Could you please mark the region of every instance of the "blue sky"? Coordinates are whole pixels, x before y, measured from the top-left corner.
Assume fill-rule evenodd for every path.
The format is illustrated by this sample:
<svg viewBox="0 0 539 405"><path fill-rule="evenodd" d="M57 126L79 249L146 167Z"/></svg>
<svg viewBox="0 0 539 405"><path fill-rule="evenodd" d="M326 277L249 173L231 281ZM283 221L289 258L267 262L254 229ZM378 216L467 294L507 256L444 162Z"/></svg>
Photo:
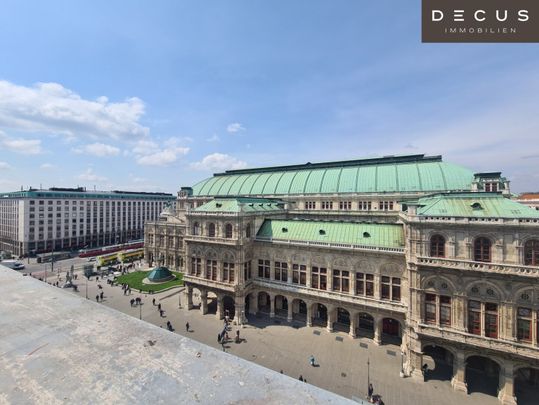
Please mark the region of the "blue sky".
<svg viewBox="0 0 539 405"><path fill-rule="evenodd" d="M420 39L420 2L348 0L320 1L251 0L237 1L46 1L3 1L0 19L0 190L8 191L30 186L85 186L104 190L123 189L172 192L225 169L414 153L442 154L444 159L480 171L501 170L512 182L513 191L539 190L539 44L421 44Z"/></svg>

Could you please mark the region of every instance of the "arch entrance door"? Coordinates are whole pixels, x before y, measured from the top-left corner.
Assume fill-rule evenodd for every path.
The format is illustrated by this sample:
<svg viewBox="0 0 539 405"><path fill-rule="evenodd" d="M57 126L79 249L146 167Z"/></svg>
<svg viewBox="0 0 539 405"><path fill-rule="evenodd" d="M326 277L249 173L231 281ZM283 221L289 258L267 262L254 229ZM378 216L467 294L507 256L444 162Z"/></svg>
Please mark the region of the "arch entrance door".
<svg viewBox="0 0 539 405"><path fill-rule="evenodd" d="M488 358L481 356L470 356L466 362L466 382L468 389L468 393L477 392L481 392L489 395L496 396L498 395L499 385L499 379L500 367L496 362Z"/></svg>
<svg viewBox="0 0 539 405"><path fill-rule="evenodd" d="M515 395L517 398L517 403L520 405L529 405L536 404L539 397L539 369L529 368L522 368L517 370L514 381L515 387Z"/></svg>

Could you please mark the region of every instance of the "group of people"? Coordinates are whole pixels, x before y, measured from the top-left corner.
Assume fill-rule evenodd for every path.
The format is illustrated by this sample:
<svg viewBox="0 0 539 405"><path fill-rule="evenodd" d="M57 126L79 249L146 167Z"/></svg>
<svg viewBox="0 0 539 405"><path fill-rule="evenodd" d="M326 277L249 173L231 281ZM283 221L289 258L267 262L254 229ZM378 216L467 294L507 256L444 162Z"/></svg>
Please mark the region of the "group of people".
<svg viewBox="0 0 539 405"><path fill-rule="evenodd" d="M122 288L124 296L125 295L130 295L131 293L131 289L129 285L124 283L123 285L122 283Z"/></svg>
<svg viewBox="0 0 539 405"><path fill-rule="evenodd" d="M140 297L136 297L136 298L133 299L133 297L130 301L131 307L136 306L137 306L141 305L142 299Z"/></svg>
<svg viewBox="0 0 539 405"><path fill-rule="evenodd" d="M100 293L96 295L96 302L100 302L100 301L102 302L104 298L104 293L102 290Z"/></svg>

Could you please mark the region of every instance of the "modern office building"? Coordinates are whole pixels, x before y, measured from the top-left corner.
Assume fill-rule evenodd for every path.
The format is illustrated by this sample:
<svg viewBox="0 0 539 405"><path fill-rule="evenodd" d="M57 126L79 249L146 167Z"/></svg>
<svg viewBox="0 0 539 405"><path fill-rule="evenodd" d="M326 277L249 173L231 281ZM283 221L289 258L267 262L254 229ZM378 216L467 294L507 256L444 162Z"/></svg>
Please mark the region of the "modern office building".
<svg viewBox="0 0 539 405"><path fill-rule="evenodd" d="M159 220L147 224L145 231L146 258L185 272L187 305L193 308L193 294L199 296L201 313L215 313L220 319L227 313L239 323L247 322L250 314L264 314L307 326L322 325L329 331L346 331L352 339L361 336L371 338L373 344L400 343L403 359L402 374L420 379L435 375L421 369L427 358L435 363L436 378L448 379L456 391L472 392L483 388L506 404L515 404L518 396L536 395L539 379L539 212L510 199L509 183L499 172L479 173L442 161L440 156L406 156L227 171L179 191L176 209L167 210Z"/></svg>
<svg viewBox="0 0 539 405"><path fill-rule="evenodd" d="M0 194L0 251L7 251L19 256L25 256L29 254L98 246L120 243L135 239L142 239L144 223L158 218L160 212L166 207L175 203L173 194L118 191L105 192L87 191L83 188L52 188L47 190L36 189Z"/></svg>

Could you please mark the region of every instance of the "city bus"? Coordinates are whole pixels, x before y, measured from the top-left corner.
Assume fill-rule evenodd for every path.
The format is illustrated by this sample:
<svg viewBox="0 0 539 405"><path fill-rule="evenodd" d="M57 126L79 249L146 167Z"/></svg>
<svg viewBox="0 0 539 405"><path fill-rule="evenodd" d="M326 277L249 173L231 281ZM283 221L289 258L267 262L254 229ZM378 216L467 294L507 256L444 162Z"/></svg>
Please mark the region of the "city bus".
<svg viewBox="0 0 539 405"><path fill-rule="evenodd" d="M131 250L122 251L118 253L118 260L122 263L127 263L142 259L144 256L144 249L129 249Z"/></svg>

